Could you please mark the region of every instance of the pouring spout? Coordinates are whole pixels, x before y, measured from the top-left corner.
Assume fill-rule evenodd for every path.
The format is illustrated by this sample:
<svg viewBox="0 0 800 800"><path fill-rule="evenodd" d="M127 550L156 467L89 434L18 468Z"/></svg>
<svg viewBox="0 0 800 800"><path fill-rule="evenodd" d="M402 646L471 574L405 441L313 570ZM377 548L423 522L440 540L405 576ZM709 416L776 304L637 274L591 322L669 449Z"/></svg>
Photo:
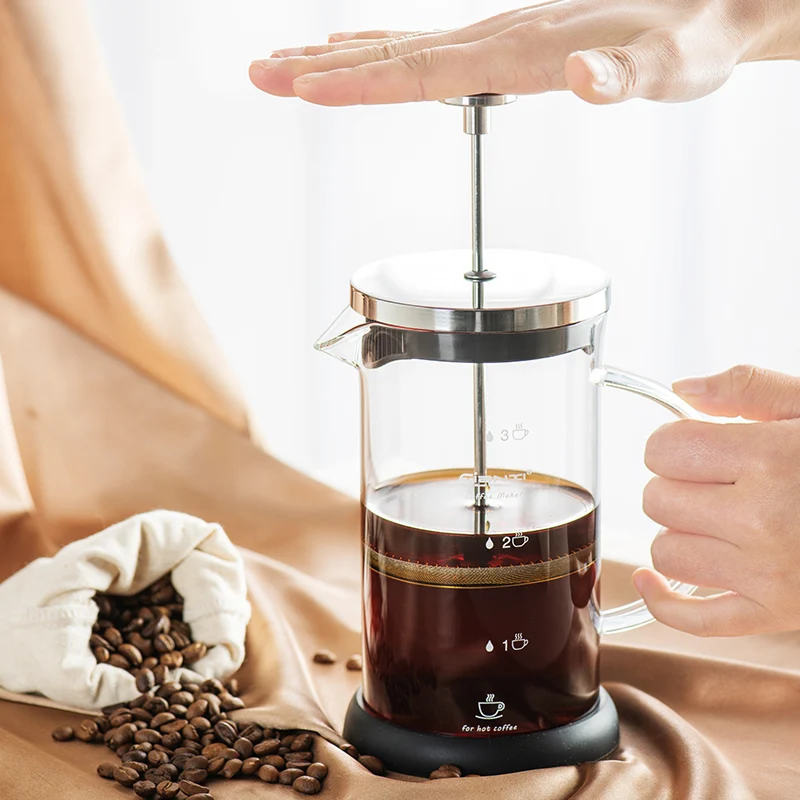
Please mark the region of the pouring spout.
<svg viewBox="0 0 800 800"><path fill-rule="evenodd" d="M314 348L356 368L363 367L361 342L364 334L373 326L348 306L337 317L333 322L318 338L314 343Z"/></svg>

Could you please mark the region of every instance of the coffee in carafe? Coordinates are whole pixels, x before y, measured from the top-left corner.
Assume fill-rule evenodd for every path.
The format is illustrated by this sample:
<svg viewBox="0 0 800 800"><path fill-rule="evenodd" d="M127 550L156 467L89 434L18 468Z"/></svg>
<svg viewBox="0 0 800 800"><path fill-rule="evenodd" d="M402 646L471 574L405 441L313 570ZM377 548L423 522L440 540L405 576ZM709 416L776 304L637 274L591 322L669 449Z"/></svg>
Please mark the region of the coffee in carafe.
<svg viewBox="0 0 800 800"><path fill-rule="evenodd" d="M492 475L487 496L489 536L474 536L470 496L472 473L453 470L409 476L377 490L363 512L364 576L364 701L371 711L386 720L418 731L459 736L485 736L542 730L573 722L592 708L598 698L595 540L596 510L592 497L580 487L543 475L526 475L523 481Z"/></svg>

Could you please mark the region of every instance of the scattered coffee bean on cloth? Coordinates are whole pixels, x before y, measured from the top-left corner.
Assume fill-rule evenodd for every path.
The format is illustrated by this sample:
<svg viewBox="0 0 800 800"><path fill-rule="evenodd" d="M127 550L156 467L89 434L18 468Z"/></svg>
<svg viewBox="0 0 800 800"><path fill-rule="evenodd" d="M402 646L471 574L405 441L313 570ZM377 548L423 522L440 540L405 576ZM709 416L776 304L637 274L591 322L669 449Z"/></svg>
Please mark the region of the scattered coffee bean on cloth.
<svg viewBox="0 0 800 800"><path fill-rule="evenodd" d="M98 764L97 775L131 790L134 796L159 800L214 800L209 782L246 778L287 785L300 794L312 795L321 792L329 768L314 757L314 734L309 731L281 731L253 723L239 723L227 717L230 712L244 708L237 680L208 679L201 683L169 681L168 669L200 659L207 646L192 639L190 627L182 621L182 600L167 576L134 596L95 595L100 613L89 644L97 660L127 670L135 676L140 695L132 700L104 708L101 716L84 719L77 728L65 726L54 729L52 738L63 743L75 740L106 745L119 759ZM373 756L362 756L349 744L341 748L375 774L384 775L383 763Z"/></svg>
<svg viewBox="0 0 800 800"><path fill-rule="evenodd" d="M329 650L324 649L316 652L313 656L314 663L323 664L332 664L336 662L337 658L336 654Z"/></svg>
<svg viewBox="0 0 800 800"><path fill-rule="evenodd" d="M361 671L363 665L362 660L362 656L359 654L354 654L348 658L345 665L347 670L354 671Z"/></svg>

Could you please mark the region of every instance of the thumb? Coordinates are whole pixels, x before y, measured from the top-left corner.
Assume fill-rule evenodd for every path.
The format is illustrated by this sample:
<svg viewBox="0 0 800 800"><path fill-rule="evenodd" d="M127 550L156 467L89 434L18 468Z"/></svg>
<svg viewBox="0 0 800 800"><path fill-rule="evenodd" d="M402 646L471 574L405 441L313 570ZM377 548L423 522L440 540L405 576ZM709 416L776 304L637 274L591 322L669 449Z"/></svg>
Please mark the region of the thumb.
<svg viewBox="0 0 800 800"><path fill-rule="evenodd" d="M713 376L687 378L674 383L673 388L676 393L701 412L716 416L735 417L739 416L746 419L762 421L800 418L800 378L747 365L740 365Z"/></svg>
<svg viewBox="0 0 800 800"><path fill-rule="evenodd" d="M673 40L662 34L651 34L623 47L605 47L575 52L568 57L565 66L565 79L571 91L588 102L596 104L610 104L638 97L662 101L682 101L700 97L719 87L728 77L730 69L706 67L702 70L691 69L691 53L682 53ZM700 53L700 57L709 62L708 55Z"/></svg>

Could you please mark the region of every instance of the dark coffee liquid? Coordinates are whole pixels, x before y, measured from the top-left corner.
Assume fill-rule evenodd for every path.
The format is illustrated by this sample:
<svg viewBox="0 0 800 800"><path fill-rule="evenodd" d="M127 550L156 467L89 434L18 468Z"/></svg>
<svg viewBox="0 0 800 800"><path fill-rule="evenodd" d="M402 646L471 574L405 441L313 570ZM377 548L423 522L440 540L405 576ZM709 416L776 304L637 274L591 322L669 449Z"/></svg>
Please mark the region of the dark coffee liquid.
<svg viewBox="0 0 800 800"><path fill-rule="evenodd" d="M528 732L567 724L584 714L595 702L598 689L598 654L595 534L596 512L593 498L581 488L547 476L493 471L486 517L489 534L475 533L471 474L453 470L409 476L377 490L363 512L364 572L364 698L369 708L380 717L415 730L462 736L486 736Z"/></svg>

